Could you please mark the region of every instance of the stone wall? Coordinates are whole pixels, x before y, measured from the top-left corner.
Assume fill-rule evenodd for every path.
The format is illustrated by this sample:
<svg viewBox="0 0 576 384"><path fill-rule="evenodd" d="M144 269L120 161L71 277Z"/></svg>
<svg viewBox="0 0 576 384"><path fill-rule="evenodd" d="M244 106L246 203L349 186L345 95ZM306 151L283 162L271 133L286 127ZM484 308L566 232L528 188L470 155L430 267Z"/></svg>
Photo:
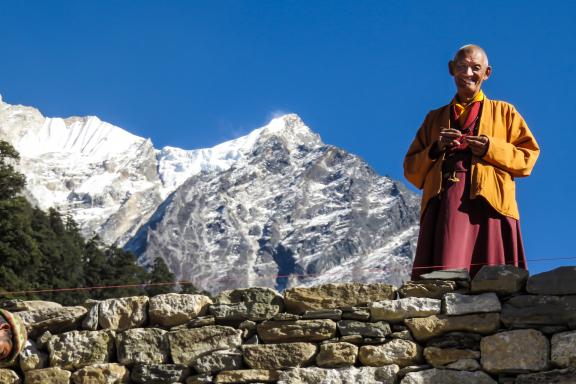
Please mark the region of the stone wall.
<svg viewBox="0 0 576 384"><path fill-rule="evenodd" d="M576 383L576 267L564 267L528 278L527 272L507 266L484 267L471 282L465 273L443 271L427 275L425 280L407 283L398 289L384 284L341 284L289 289L282 295L268 288L251 288L224 292L214 298L198 295L176 294L91 301L76 307L62 307L54 303L29 301L2 303L5 308L19 313L29 329L30 341L15 368L0 370L0 384L123 383L315 383L397 383L401 384L504 383L526 384L539 383Z"/></svg>

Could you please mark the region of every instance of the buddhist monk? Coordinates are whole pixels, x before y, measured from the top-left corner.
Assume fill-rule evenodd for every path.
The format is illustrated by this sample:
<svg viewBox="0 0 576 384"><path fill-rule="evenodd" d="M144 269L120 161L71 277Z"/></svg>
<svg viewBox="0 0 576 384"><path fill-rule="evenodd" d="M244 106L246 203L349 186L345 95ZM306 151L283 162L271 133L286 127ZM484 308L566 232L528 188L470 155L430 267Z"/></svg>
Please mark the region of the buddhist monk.
<svg viewBox="0 0 576 384"><path fill-rule="evenodd" d="M25 327L21 319L17 316L5 310L0 309L0 368L13 366L17 358L24 347L27 339L27 335Z"/></svg>
<svg viewBox="0 0 576 384"><path fill-rule="evenodd" d="M412 274L413 281L428 272L445 269L467 269L472 277L484 265L508 264L527 269L519 221L519 214L515 194L515 178L529 176L539 155L539 146L524 120L514 106L506 102L489 99L481 89L483 82L490 77L492 70L485 51L477 45L466 45L459 49L448 65L450 75L454 78L457 93L449 104L429 112L409 148L404 160L404 175L411 183L423 191L421 205L420 230Z"/></svg>

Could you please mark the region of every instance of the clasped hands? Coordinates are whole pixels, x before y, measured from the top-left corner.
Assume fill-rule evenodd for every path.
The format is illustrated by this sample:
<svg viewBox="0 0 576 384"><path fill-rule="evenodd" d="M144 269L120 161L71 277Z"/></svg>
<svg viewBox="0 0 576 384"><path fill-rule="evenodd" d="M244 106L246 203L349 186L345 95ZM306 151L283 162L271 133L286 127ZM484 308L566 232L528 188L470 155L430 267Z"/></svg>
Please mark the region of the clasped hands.
<svg viewBox="0 0 576 384"><path fill-rule="evenodd" d="M460 145L462 134L459 130L452 128L441 128L440 135L437 141L437 148L439 152L443 152L448 149ZM489 140L487 136L465 136L463 140L466 140L473 155L480 157L484 156L488 148Z"/></svg>

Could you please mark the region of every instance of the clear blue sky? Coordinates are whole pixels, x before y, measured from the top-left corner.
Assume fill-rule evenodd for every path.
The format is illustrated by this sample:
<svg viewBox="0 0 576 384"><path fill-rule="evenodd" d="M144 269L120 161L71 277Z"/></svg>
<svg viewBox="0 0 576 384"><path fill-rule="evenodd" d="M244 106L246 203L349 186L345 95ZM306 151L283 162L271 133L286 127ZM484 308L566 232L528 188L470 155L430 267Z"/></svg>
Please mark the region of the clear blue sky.
<svg viewBox="0 0 576 384"><path fill-rule="evenodd" d="M576 44L576 1L529 2L525 1L440 2L420 1L280 1L152 1L73 0L67 1L14 1L3 3L0 12L1 49L0 72L0 91L6 102L37 106L46 116L95 115L138 135L151 138L157 148L168 145L189 149L212 146L265 124L275 113L296 112L327 142L361 156L381 174L402 180L402 157L427 111L449 102L455 90L447 71L447 62L456 49L465 43L477 43L487 50L494 72L483 88L490 98L510 101L521 111L543 149L532 176L517 181L522 227L528 259L556 259L529 263L532 273L576 263L574 257L576 167L571 163L576 141Z"/></svg>

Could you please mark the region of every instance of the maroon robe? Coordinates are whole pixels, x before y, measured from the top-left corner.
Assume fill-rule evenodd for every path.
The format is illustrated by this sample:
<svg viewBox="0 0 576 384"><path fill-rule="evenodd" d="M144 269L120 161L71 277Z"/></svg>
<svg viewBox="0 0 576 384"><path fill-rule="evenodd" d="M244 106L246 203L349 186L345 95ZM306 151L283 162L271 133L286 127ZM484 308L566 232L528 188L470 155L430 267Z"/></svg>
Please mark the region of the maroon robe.
<svg viewBox="0 0 576 384"><path fill-rule="evenodd" d="M470 199L470 180L469 171L472 154L467 145L463 144L447 151L442 166L444 178L442 191L439 195L429 201L421 218L419 236L412 274L412 280L417 280L421 274L444 269L468 269L472 278L483 265L509 264L527 269L520 228L519 221L501 214L492 208L487 201L482 198ZM475 117L472 112L464 125L463 134L470 134L477 130L479 111L476 107ZM460 128L456 117L452 116L451 123L453 127Z"/></svg>

